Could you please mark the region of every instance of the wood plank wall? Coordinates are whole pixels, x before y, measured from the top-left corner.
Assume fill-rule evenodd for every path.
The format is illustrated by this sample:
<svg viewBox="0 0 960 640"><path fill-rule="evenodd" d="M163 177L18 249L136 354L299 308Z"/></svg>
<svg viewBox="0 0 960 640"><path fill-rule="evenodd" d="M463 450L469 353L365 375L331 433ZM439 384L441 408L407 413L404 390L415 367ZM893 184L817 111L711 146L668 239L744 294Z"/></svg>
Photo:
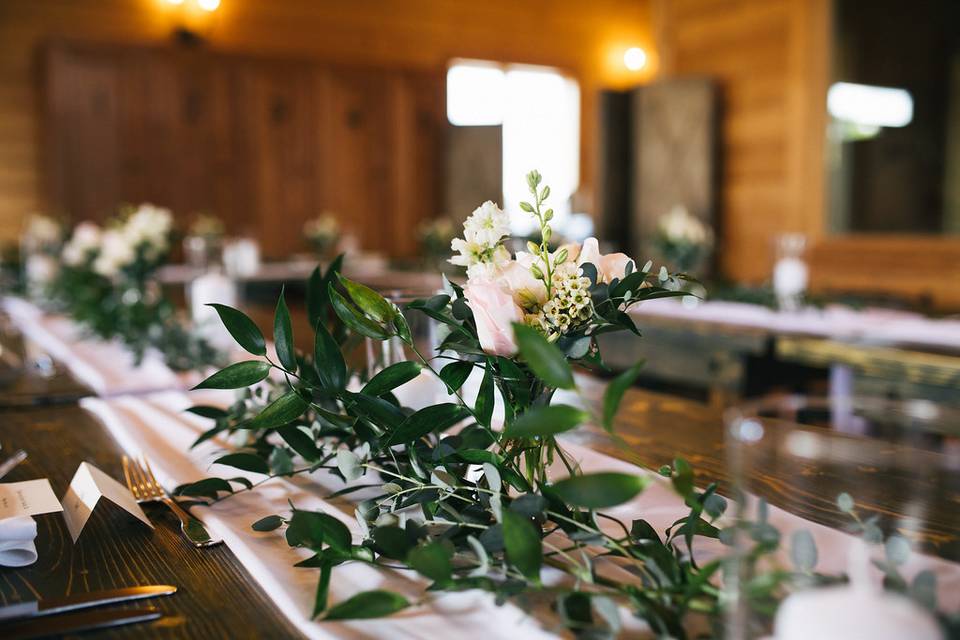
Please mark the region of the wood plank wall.
<svg viewBox="0 0 960 640"><path fill-rule="evenodd" d="M622 66L622 53L629 45L652 49L648 0L486 0L480 3L457 0L370 0L347 2L329 0L224 0L211 21L192 23L208 37L211 48L232 52L308 56L335 62L436 69L455 56L557 66L574 74L581 83L583 135L581 173L584 186L592 186L596 90L602 87L623 87L651 77L656 61L644 73L630 74ZM42 172L38 50L45 41L56 39L145 44L169 41L176 22L165 0L1 0L0 5L0 240L16 238L23 216L33 211L44 211Z"/></svg>

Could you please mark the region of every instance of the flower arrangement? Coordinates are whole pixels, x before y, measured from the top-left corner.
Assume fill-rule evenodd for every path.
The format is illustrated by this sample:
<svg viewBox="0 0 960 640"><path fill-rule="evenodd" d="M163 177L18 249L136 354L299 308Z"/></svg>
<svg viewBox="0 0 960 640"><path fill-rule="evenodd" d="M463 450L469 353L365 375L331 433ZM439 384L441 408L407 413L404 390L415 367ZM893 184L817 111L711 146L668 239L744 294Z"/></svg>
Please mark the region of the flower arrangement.
<svg viewBox="0 0 960 640"><path fill-rule="evenodd" d="M339 274L340 258L324 273L316 269L307 283L308 320L315 331L312 353L295 350L290 314L282 292L273 319L276 360L268 355L265 336L251 319L233 307L212 305L237 343L256 358L226 366L199 384L197 389L239 389L241 395L231 407L195 406L190 411L214 422L195 444L223 435L236 447L213 462L260 475L262 479L210 477L179 487L176 493L213 504L273 479L327 471L344 483L330 498L355 497L356 537L342 520L326 512L298 508L251 523L256 532L283 530L286 542L312 554L297 565L319 571L313 616L328 620L382 617L417 605L404 595L380 589L361 592L340 602L330 603L329 589L335 567L347 563L410 569L431 582L428 593L477 589L492 593L499 601L552 602L560 626L581 637L613 637L621 631L620 606L647 622L657 637L687 638L690 618L698 618L704 633L722 634L724 612L734 599L717 584L728 559L758 563L779 546L779 533L764 519L721 522L727 504L714 483L697 489L691 465L679 458L659 469L690 511L661 533L639 515L628 524L603 511L634 499L650 481L646 476L618 472L584 473L564 448L558 436L589 423L603 427L617 443L614 426L619 403L640 372L640 362L607 385L600 411L586 403L554 403L554 392L578 393L572 365L604 368L595 337L607 331L638 331L625 310L648 299L686 295L666 286L675 278L661 268L656 274L622 254L600 255L595 239L550 251L549 189L535 170L526 177L533 200L520 206L541 227L542 241L513 256L506 248L509 216L489 201L480 206L465 222L463 237L452 240L453 263L467 268L467 283L462 287L447 281L444 293L399 307L372 290ZM401 340L415 356L366 377L347 358L356 337L377 341ZM798 557L796 571L777 568L759 576L746 595L769 613L783 594L782 583L799 574L813 584L837 579L810 572L809 553ZM448 400L415 410L402 404L404 384L429 375L448 393ZM445 329L446 335L428 358L413 338L405 312L425 313ZM732 546L736 537L747 545L700 565L692 551L701 538L713 538ZM494 418L498 399L503 407L503 421Z"/></svg>
<svg viewBox="0 0 960 640"><path fill-rule="evenodd" d="M156 271L164 262L169 250L173 218L169 210L145 204L135 207L124 207L119 216L103 228L91 222L78 223L63 248L58 274L47 293L56 309L67 314L100 338L121 340L133 351L136 363L140 361L149 347L160 349L171 368L182 370L219 362L219 355L204 341L193 336L176 318L173 307L162 295L154 279Z"/></svg>
<svg viewBox="0 0 960 640"><path fill-rule="evenodd" d="M422 254L429 265L439 265L446 260L450 244L458 232L456 223L448 216L423 220L418 227L418 237Z"/></svg>
<svg viewBox="0 0 960 640"><path fill-rule="evenodd" d="M206 212L201 212L195 217L188 230L188 235L205 238L211 240L217 240L222 238L225 233L225 227L223 221L213 214Z"/></svg>
<svg viewBox="0 0 960 640"><path fill-rule="evenodd" d="M58 269L57 256L63 242L63 227L57 220L46 216L34 215L28 219L21 237L21 256L23 263L24 281L28 289L34 294L40 294L56 278Z"/></svg>
<svg viewBox="0 0 960 640"><path fill-rule="evenodd" d="M690 214L685 207L679 205L674 207L665 215L659 219L654 236L654 248L663 261L681 272L694 272L704 264L713 245L713 235L710 229L698 218Z"/></svg>
<svg viewBox="0 0 960 640"><path fill-rule="evenodd" d="M325 212L320 215L305 222L303 228L303 235L311 246L318 257L326 257L338 244L341 233L341 228L336 215L330 212Z"/></svg>

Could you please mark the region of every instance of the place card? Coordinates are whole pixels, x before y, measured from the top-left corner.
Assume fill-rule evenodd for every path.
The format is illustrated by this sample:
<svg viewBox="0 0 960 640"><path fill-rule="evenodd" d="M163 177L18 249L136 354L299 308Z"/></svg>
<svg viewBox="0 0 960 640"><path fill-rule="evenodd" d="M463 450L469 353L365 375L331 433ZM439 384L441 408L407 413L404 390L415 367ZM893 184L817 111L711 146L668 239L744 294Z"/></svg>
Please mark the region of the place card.
<svg viewBox="0 0 960 640"><path fill-rule="evenodd" d="M21 516L29 516L63 511L62 507L47 479L37 479L33 480L0 484L0 519Z"/></svg>
<svg viewBox="0 0 960 640"><path fill-rule="evenodd" d="M91 464L83 461L78 468L62 501L64 518L73 540L74 544L102 496L118 506L151 528L152 524L127 488Z"/></svg>

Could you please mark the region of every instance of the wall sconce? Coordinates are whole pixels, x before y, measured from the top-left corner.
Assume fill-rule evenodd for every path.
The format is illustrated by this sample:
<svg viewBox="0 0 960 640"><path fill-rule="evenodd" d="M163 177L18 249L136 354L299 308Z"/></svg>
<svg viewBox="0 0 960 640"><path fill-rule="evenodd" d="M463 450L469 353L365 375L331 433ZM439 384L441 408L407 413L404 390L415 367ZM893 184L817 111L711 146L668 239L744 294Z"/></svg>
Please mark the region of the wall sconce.
<svg viewBox="0 0 960 640"><path fill-rule="evenodd" d="M215 15L221 4L221 0L159 0L162 7L172 24L174 37L179 43L194 45L202 43L212 31L215 19Z"/></svg>
<svg viewBox="0 0 960 640"><path fill-rule="evenodd" d="M647 65L648 57L645 51L639 47L630 47L624 52L623 59L624 66L630 71L635 72L642 70Z"/></svg>

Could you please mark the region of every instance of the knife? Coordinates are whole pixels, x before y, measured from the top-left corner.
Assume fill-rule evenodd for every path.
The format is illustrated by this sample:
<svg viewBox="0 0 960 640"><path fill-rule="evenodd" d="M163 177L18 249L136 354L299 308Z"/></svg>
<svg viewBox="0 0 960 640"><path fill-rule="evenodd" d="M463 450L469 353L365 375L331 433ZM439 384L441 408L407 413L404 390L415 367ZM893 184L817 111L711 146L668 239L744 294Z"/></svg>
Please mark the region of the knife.
<svg viewBox="0 0 960 640"><path fill-rule="evenodd" d="M48 618L22 620L5 624L2 629L4 640L23 640L51 636L61 636L65 634L118 626L153 620L162 617L162 613L154 607L125 610L98 610L74 613Z"/></svg>
<svg viewBox="0 0 960 640"><path fill-rule="evenodd" d="M61 613L73 610L121 602L173 594L177 591L177 587L169 585L147 585L117 589L74 594L58 598L47 598L40 600L27 601L0 607L0 621L21 618L31 618Z"/></svg>

